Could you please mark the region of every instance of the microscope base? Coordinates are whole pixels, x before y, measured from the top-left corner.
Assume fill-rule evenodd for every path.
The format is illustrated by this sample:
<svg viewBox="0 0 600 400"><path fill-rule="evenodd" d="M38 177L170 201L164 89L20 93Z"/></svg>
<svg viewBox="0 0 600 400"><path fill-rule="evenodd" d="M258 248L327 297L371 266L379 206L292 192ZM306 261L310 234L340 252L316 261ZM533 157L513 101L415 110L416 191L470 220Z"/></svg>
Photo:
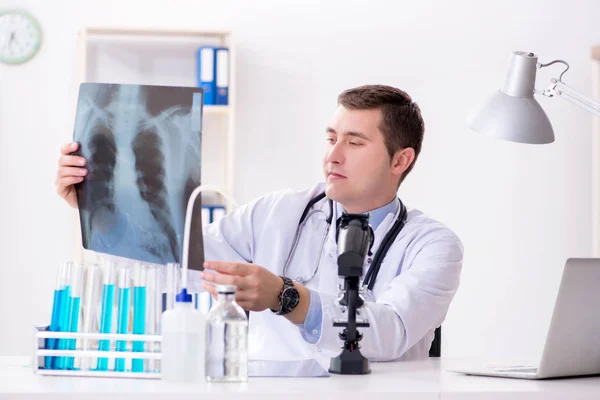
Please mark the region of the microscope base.
<svg viewBox="0 0 600 400"><path fill-rule="evenodd" d="M369 364L369 360L362 355L359 350L351 351L344 349L341 354L336 357L331 359L329 373L355 375L364 374L368 374L371 372Z"/></svg>

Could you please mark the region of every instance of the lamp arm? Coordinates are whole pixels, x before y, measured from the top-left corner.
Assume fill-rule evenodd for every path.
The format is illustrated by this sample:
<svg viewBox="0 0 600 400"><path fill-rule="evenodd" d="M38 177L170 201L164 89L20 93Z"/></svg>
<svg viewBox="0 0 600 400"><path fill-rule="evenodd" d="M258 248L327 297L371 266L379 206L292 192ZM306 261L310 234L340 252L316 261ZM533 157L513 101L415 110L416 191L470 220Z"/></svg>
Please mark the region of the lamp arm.
<svg viewBox="0 0 600 400"><path fill-rule="evenodd" d="M600 117L600 102L590 97L585 95L566 84L560 79L553 78L548 88L541 93L548 97L558 96L578 106L595 115Z"/></svg>

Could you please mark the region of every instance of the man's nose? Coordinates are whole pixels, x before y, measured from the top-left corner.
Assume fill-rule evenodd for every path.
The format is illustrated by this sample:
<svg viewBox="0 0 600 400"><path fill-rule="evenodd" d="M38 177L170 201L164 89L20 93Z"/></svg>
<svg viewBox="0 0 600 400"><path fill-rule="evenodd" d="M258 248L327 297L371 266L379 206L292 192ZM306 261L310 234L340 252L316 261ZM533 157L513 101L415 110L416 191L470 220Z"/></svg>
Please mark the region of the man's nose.
<svg viewBox="0 0 600 400"><path fill-rule="evenodd" d="M327 161L330 163L334 163L338 164L343 163L344 158L342 146L340 142L338 142L329 148L329 152L327 157Z"/></svg>

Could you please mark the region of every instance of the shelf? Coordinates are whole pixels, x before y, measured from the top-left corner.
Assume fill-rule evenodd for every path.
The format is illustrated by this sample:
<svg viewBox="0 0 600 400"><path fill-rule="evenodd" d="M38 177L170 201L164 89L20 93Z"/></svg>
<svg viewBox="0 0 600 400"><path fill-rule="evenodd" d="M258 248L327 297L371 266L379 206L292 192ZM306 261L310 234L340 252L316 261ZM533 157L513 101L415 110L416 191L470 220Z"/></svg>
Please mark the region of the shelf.
<svg viewBox="0 0 600 400"><path fill-rule="evenodd" d="M113 57L122 57L124 52L135 54L141 57L155 57L158 52L165 58L180 58L186 54L194 55L200 45L224 46L230 47L231 32L225 31L174 29L114 28L88 27L80 30L80 38L89 45L91 51L101 49L105 52L113 53Z"/></svg>
<svg viewBox="0 0 600 400"><path fill-rule="evenodd" d="M221 37L230 35L231 31L209 30L194 30L184 29L178 30L172 29L132 28L121 28L93 27L89 27L84 30L89 35L105 35L112 36L116 35L131 36L154 36L163 37L167 36L176 37L183 37L188 36L192 37L207 36Z"/></svg>
<svg viewBox="0 0 600 400"><path fill-rule="evenodd" d="M226 114L230 111L230 107L226 105L205 105L204 104L203 109L204 114Z"/></svg>

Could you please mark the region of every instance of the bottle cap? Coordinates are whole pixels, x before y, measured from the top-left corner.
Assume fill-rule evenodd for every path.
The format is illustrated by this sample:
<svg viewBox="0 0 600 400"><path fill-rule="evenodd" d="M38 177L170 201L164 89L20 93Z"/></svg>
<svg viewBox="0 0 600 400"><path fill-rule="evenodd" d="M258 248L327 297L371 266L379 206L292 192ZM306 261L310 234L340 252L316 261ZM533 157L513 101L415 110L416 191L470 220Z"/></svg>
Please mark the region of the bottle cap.
<svg viewBox="0 0 600 400"><path fill-rule="evenodd" d="M217 293L222 294L235 294L236 290L237 292L237 287L234 285L216 285L216 289Z"/></svg>
<svg viewBox="0 0 600 400"><path fill-rule="evenodd" d="M192 295L188 293L186 288L183 288L180 293L176 295L176 302L191 303L192 301Z"/></svg>

